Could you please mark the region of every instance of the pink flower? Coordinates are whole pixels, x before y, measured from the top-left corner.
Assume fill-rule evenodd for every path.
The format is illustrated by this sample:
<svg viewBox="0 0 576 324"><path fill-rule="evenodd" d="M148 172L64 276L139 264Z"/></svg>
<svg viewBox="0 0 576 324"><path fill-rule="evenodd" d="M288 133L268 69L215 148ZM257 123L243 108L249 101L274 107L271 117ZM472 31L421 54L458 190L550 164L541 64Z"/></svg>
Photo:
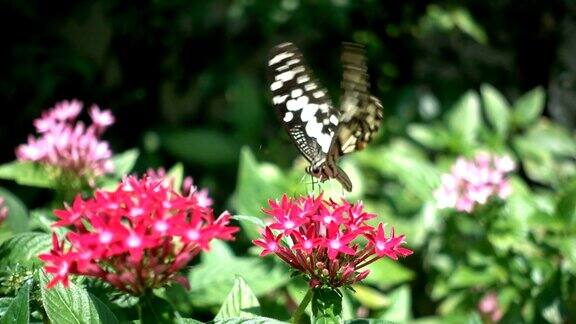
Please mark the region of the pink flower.
<svg viewBox="0 0 576 324"><path fill-rule="evenodd" d="M261 238L254 240L254 244L263 248L261 255L275 254L294 269L306 276L311 287L319 287L324 285L334 288L351 285L364 279L369 274L369 270L362 269L367 265L385 256L396 259L400 256L409 256L413 251L401 246L405 243L404 236L395 236L393 229L389 238L385 235L382 224L376 228L364 222L377 216L364 212L362 203L351 204L343 199L339 202L323 199L321 195L315 198L311 196L290 199L285 194L279 201L269 200L269 209L263 211L274 218L264 229Z"/></svg>
<svg viewBox="0 0 576 324"><path fill-rule="evenodd" d="M208 189L205 188L200 190L194 185L192 177L187 176L183 179L181 188L174 188L179 190L184 195L189 196L193 195L197 201L198 205L202 207L211 207L213 202L208 193ZM173 179L167 177L166 170L161 167L156 169L149 168L146 173L148 177L153 177L163 179L163 186L174 187Z"/></svg>
<svg viewBox="0 0 576 324"><path fill-rule="evenodd" d="M89 114L91 118L93 123L98 129L102 129L102 130L108 127L114 123L115 121L114 117L109 110L101 111L99 107L96 105L92 105L90 109Z"/></svg>
<svg viewBox="0 0 576 324"><path fill-rule="evenodd" d="M30 134L27 143L17 147L16 152L17 158L22 161L33 161L65 171L70 172L92 184L94 178L113 171L113 165L110 159L112 155L107 142L100 141L99 137L106 128L113 123L114 119L110 111L101 111L97 106L93 105L90 112L94 124L87 127L82 123L76 120L83 107L82 102L75 100L59 102L51 109L43 113L41 118L35 120L34 124L40 136L36 138Z"/></svg>
<svg viewBox="0 0 576 324"><path fill-rule="evenodd" d="M479 301L478 305L478 309L480 313L484 318L488 319L488 322L495 323L499 322L503 315L502 311L499 306L498 299L496 293L492 292L487 294Z"/></svg>
<svg viewBox="0 0 576 324"><path fill-rule="evenodd" d="M230 214L225 212L218 217L214 216L212 209L200 205L196 195L181 195L170 186L166 186L163 178L145 176L144 178L128 177L113 191L96 190L93 198L83 199L78 195L71 206L67 206L62 210L56 210L55 214L60 220L52 225L58 227L68 226L70 230L61 241L53 233L53 250L38 257L45 262L45 270L53 275L49 288L60 282L67 286L70 274L97 277L121 290L138 296L148 289L160 287L171 281L186 283L186 278L177 274L199 252L208 250L210 241L214 239L231 240L238 227L229 226Z"/></svg>
<svg viewBox="0 0 576 324"><path fill-rule="evenodd" d="M8 208L5 203L5 199L4 198L0 196L0 224L2 224L8 216Z"/></svg>
<svg viewBox="0 0 576 324"><path fill-rule="evenodd" d="M458 158L452 167L451 173L442 175L442 181L441 185L434 194L439 208L453 208L460 211L471 213L477 205L482 205L487 203L492 197L497 196L504 200L511 194L512 190L508 180L506 177L509 172L513 171L515 167L515 163L509 156L499 157L491 155L485 152L480 152L471 160L467 160L461 157Z"/></svg>

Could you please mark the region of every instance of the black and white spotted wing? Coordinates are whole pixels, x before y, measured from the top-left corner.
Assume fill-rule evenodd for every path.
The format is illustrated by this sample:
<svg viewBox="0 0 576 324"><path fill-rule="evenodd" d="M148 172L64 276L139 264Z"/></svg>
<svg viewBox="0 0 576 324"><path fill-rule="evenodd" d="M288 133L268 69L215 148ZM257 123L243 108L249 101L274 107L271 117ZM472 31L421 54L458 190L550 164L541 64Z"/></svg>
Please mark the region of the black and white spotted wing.
<svg viewBox="0 0 576 324"><path fill-rule="evenodd" d="M312 165L317 165L324 161L332 143L339 121L339 113L334 107L329 97L327 90L319 84L305 64L301 52L291 43L284 43L275 47L272 51L268 65L273 104L282 124L300 151Z"/></svg>
<svg viewBox="0 0 576 324"><path fill-rule="evenodd" d="M341 155L350 153L362 149L368 144L379 129L383 118L383 108L379 99L369 93L369 77L367 71L367 65L364 47L355 43L344 43L342 54L343 76L341 86L343 91L340 104L340 124L334 144L338 147Z"/></svg>
<svg viewBox="0 0 576 324"><path fill-rule="evenodd" d="M283 43L273 49L268 65L273 101L276 111L284 127L300 151L310 163L307 172L323 181L332 178L337 179L348 192L353 188L350 180L344 171L336 165L340 156L364 148L378 130L382 116L382 107L379 100L369 93L369 84L364 49L360 45L349 43L344 44L342 58L343 67L342 98L339 110L335 109L326 91L313 76L312 72L306 66L299 50L292 43Z"/></svg>

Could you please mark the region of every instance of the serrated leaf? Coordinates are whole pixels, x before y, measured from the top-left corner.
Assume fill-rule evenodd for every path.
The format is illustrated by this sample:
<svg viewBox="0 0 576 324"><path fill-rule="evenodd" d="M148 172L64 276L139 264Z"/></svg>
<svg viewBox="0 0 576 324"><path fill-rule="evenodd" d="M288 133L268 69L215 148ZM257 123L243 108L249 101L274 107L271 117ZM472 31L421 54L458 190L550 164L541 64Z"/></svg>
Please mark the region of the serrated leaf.
<svg viewBox="0 0 576 324"><path fill-rule="evenodd" d="M0 188L0 197L3 197L5 201L4 205L8 208L8 218L3 222L4 226L8 227L12 233L18 233L25 232L28 227L28 212L26 206L21 202L19 198L4 188Z"/></svg>
<svg viewBox="0 0 576 324"><path fill-rule="evenodd" d="M139 151L136 149L131 149L126 151L119 154L115 154L112 159L114 166L114 173L118 179L129 174L132 170L139 156Z"/></svg>
<svg viewBox="0 0 576 324"><path fill-rule="evenodd" d="M390 306L386 310L381 317L381 318L392 321L402 322L406 322L412 317L411 310L411 306L412 302L410 292L410 288L408 285L404 285L391 292L388 296L391 302Z"/></svg>
<svg viewBox="0 0 576 324"><path fill-rule="evenodd" d="M25 266L40 265L40 260L36 257L40 254L50 250L52 246L51 236L49 234L39 233L23 233L14 236L11 238L3 242L0 246L0 267L4 267L9 265L18 263Z"/></svg>
<svg viewBox="0 0 576 324"><path fill-rule="evenodd" d="M214 320L217 320L238 317L247 318L251 318L256 317L261 314L260 305L256 297L246 283L241 277L237 277L234 282L234 285L231 290L216 316Z"/></svg>
<svg viewBox="0 0 576 324"><path fill-rule="evenodd" d="M290 277L289 273L285 266L271 262L273 260L253 257L234 257L230 258L221 258L216 262L203 262L199 265L193 267L189 275L189 280L191 287L190 296L190 302L197 306L202 307L217 305L221 304L225 299L228 293L232 287L236 276L242 276L251 288L256 296L260 296L276 289L284 285L289 281Z"/></svg>
<svg viewBox="0 0 576 324"><path fill-rule="evenodd" d="M50 176L45 167L37 163L29 162L14 161L1 165L0 166L0 179L12 180L19 184L35 187L46 188L55 188L56 184Z"/></svg>
<svg viewBox="0 0 576 324"><path fill-rule="evenodd" d="M448 115L448 124L454 135L459 140L461 140L468 144L473 143L476 139L481 126L480 103L478 96L475 91L469 91L460 98L452 108Z"/></svg>
<svg viewBox="0 0 576 324"><path fill-rule="evenodd" d="M51 322L64 324L71 323L118 323L118 321L109 310L103 311L106 306L102 303L95 302L90 294L83 288L76 286L74 283L70 282L68 287L66 288L59 284L50 289L46 287L51 278L43 271L39 271L41 295L41 301L47 315Z"/></svg>
<svg viewBox="0 0 576 324"><path fill-rule="evenodd" d="M535 122L541 114L544 108L545 102L545 92L542 87L537 87L521 96L513 105L513 112L512 119L515 125L521 127L525 127Z"/></svg>
<svg viewBox="0 0 576 324"><path fill-rule="evenodd" d="M509 126L510 112L509 104L505 98L500 92L490 85L486 84L481 86L481 94L483 103L488 121L494 128L501 138L505 138L507 135Z"/></svg>
<svg viewBox="0 0 576 324"><path fill-rule="evenodd" d="M29 306L29 299L30 283L25 283L20 289L17 294L15 298L13 298L5 313L0 320L0 324L5 324L20 323L25 324L29 322L29 317L30 313Z"/></svg>
<svg viewBox="0 0 576 324"><path fill-rule="evenodd" d="M10 306L14 299L14 297L0 297L0 319L5 314L9 306Z"/></svg>

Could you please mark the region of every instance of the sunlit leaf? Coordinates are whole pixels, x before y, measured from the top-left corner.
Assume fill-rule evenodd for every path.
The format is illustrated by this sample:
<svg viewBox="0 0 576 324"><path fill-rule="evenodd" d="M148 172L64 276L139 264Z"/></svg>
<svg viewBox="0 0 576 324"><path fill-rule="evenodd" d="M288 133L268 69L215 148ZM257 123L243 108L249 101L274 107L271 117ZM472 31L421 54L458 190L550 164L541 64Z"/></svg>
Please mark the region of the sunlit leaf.
<svg viewBox="0 0 576 324"><path fill-rule="evenodd" d="M521 96L518 100L514 103L513 108L512 120L514 124L520 127L525 127L535 122L542 112L544 108L545 100L545 93L542 87L537 87Z"/></svg>
<svg viewBox="0 0 576 324"><path fill-rule="evenodd" d="M500 92L490 85L484 84L481 88L481 95L487 118L498 134L504 139L507 135L508 129L509 127L510 111L509 105L504 96Z"/></svg>
<svg viewBox="0 0 576 324"><path fill-rule="evenodd" d="M19 184L35 187L48 188L55 188L56 184L44 166L37 163L29 162L14 161L1 165L0 166L0 179L13 180Z"/></svg>
<svg viewBox="0 0 576 324"><path fill-rule="evenodd" d="M241 277L237 277L234 282L232 289L226 298L215 318L217 320L237 317L246 318L252 318L260 315L260 305L256 297L246 283Z"/></svg>

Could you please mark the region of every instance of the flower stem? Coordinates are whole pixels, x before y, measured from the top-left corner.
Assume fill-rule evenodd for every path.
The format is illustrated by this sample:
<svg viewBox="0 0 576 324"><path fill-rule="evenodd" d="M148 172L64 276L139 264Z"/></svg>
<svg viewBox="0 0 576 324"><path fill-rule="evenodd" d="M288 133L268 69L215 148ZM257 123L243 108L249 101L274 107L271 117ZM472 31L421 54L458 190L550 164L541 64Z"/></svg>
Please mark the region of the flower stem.
<svg viewBox="0 0 576 324"><path fill-rule="evenodd" d="M293 316L291 322L293 324L298 324L300 320L301 317L305 311L306 308L312 299L313 295L313 289L309 288L306 294Z"/></svg>

